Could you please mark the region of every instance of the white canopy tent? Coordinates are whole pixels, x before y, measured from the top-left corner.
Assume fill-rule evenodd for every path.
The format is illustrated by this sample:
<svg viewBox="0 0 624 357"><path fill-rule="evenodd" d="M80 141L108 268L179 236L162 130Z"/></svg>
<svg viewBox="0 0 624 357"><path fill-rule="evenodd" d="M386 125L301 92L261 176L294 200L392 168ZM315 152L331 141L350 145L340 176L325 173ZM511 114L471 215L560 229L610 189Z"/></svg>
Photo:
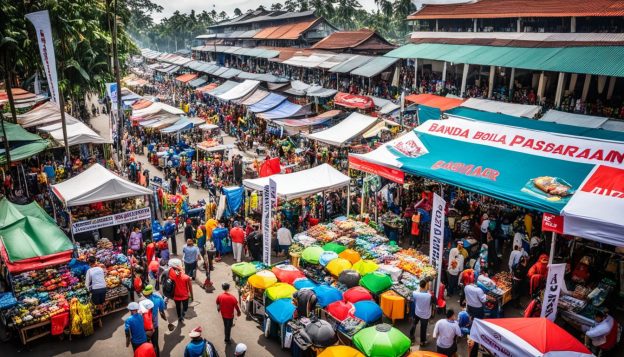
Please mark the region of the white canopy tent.
<svg viewBox="0 0 624 357"><path fill-rule="evenodd" d="M166 113L176 115L182 115L186 113L180 109L172 106L161 102L156 102L151 105L143 109L133 110L132 115L132 119L138 119L150 117L162 113Z"/></svg>
<svg viewBox="0 0 624 357"><path fill-rule="evenodd" d="M564 112L550 109L552 110L547 111L540 120L543 121L575 126L590 128L601 128L609 119L605 117L592 116L572 113Z"/></svg>
<svg viewBox="0 0 624 357"><path fill-rule="evenodd" d="M224 93L216 96L221 100L228 101L240 99L245 97L250 94L259 86L260 82L255 80L246 80L241 83L230 89Z"/></svg>
<svg viewBox="0 0 624 357"><path fill-rule="evenodd" d="M308 135L309 138L315 140L335 146L343 146L349 141L371 128L377 121L377 119L373 117L354 112L352 113L346 118L336 125L325 130Z"/></svg>
<svg viewBox="0 0 624 357"><path fill-rule="evenodd" d="M61 122L61 113L58 105L52 102L47 102L23 114L17 115L17 123L24 128L28 128L32 127L57 123ZM74 121L79 121L66 112L65 117L67 122Z"/></svg>
<svg viewBox="0 0 624 357"><path fill-rule="evenodd" d="M112 143L112 141L105 139L98 134L81 121L75 119L71 122L67 122L66 128L68 144L70 146L82 144L101 144ZM64 137L62 127L62 123L57 123L46 126L39 127L38 130L49 133L54 139L56 141L62 145L64 145Z"/></svg>
<svg viewBox="0 0 624 357"><path fill-rule="evenodd" d="M152 194L152 190L146 188L130 182L125 179L120 177L98 164L95 164L82 173L63 182L52 186L52 190L57 197L68 207L83 205L99 202Z"/></svg>
<svg viewBox="0 0 624 357"><path fill-rule="evenodd" d="M259 191L263 190L264 186L269 184L269 179L275 180L277 191L277 195L286 200L291 200L316 194L321 192L343 188L349 186L350 178L326 163L310 169L287 174L281 174L255 179L249 179L243 180L243 186L246 188Z"/></svg>
<svg viewBox="0 0 624 357"><path fill-rule="evenodd" d="M540 112L540 107L535 105L529 105L509 103L484 99L471 98L460 104L460 106L483 111L495 113L499 113L519 117L533 118Z"/></svg>

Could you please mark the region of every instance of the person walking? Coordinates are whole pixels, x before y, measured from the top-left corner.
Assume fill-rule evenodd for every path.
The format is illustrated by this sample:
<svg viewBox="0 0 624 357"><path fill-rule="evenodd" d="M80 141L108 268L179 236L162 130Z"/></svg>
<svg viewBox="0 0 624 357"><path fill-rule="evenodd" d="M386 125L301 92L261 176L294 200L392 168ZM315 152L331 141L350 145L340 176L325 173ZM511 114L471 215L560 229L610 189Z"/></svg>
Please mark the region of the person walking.
<svg viewBox="0 0 624 357"><path fill-rule="evenodd" d="M184 353L184 357L218 357L218 354L213 344L201 336L202 331L202 327L197 327L189 332L190 341L185 348Z"/></svg>
<svg viewBox="0 0 624 357"><path fill-rule="evenodd" d="M185 274L189 276L194 280L196 276L196 273L198 262L201 258L201 253L198 247L194 243L194 239L188 239L187 244L183 249L183 258Z"/></svg>
<svg viewBox="0 0 624 357"><path fill-rule="evenodd" d="M164 229L165 233L167 239L171 241L171 250L174 255L177 255L177 245L175 237L175 235L177 231L177 226L173 217L171 216L170 215L164 225Z"/></svg>
<svg viewBox="0 0 624 357"><path fill-rule="evenodd" d="M217 305L217 309L220 313L222 317L224 325L224 332L225 338L224 340L226 344L231 344L231 330L233 325L234 315L234 309L237 313L237 317L241 315L241 311L238 304L238 300L233 295L229 293L230 285L227 283L223 283L222 288L224 292L217 297L216 301Z"/></svg>
<svg viewBox="0 0 624 357"><path fill-rule="evenodd" d="M292 236L291 232L289 228L285 226L283 226L277 230L277 239L279 247L278 253L278 257L282 252L285 255L289 254L288 253L289 248L292 243Z"/></svg>
<svg viewBox="0 0 624 357"><path fill-rule="evenodd" d="M146 342L142 344L134 351L134 357L157 357L157 353L154 347L150 342Z"/></svg>
<svg viewBox="0 0 624 357"><path fill-rule="evenodd" d="M234 227L230 230L229 234L232 241L234 258L237 263L241 262L242 257L243 245L245 241L245 234L244 230L240 226L238 221L234 222Z"/></svg>
<svg viewBox="0 0 624 357"><path fill-rule="evenodd" d="M87 271L85 276L86 278L85 285L91 294L91 301L95 307L96 313L101 315L103 309L102 307L105 301L106 291L107 290L104 270L100 267L96 265L96 256L89 256L88 261L90 267Z"/></svg>
<svg viewBox="0 0 624 357"><path fill-rule="evenodd" d="M182 271L181 261L178 259L171 259L169 263L170 267L168 274L168 278L173 282L173 299L175 304L178 321L182 322L188 309L189 301L189 297L192 301L193 297L192 281L190 277ZM165 289L167 284L165 283L162 288Z"/></svg>
<svg viewBox="0 0 624 357"><path fill-rule="evenodd" d="M457 323L454 310L450 309L446 313L446 319L442 319L437 322L434 327L433 336L436 340L437 352L448 357L453 357L457 351L456 337L461 337L462 333L458 323Z"/></svg>
<svg viewBox="0 0 624 357"><path fill-rule="evenodd" d="M247 245L250 253L252 257L253 261L262 261L262 256L263 238L262 234L259 230L259 225L254 223L253 228L253 232L249 236L247 240Z"/></svg>
<svg viewBox="0 0 624 357"><path fill-rule="evenodd" d="M130 316L126 319L124 323L124 327L126 338L126 347L132 345L133 351L136 351L138 347L147 341L147 336L145 331L143 318L138 312L139 308L140 308L139 304L135 302L130 302L127 307L130 312Z"/></svg>
<svg viewBox="0 0 624 357"><path fill-rule="evenodd" d="M472 318L478 318L482 319L484 316L484 307L483 303L487 302L487 297L482 289L478 287L474 281L473 282L465 286L464 291L466 302L467 307L467 311Z"/></svg>
<svg viewBox="0 0 624 357"><path fill-rule="evenodd" d="M131 249L139 256L141 255L142 247L143 247L142 234L139 227L135 226L132 232L129 237L128 244L129 249Z"/></svg>
<svg viewBox="0 0 624 357"><path fill-rule="evenodd" d="M447 284L446 288L449 296L453 296L458 286L459 280L459 273L463 271L464 263L464 257L459 248L463 248L463 244L460 240L457 245L457 248L450 249L449 256L449 260L447 270Z"/></svg>
<svg viewBox="0 0 624 357"><path fill-rule="evenodd" d="M142 292L144 299L150 300L153 304L152 312L153 326L154 328L153 333L150 338L150 341L155 351L156 356L159 357L159 320L158 316L162 317L167 322L166 314L165 316L166 306L164 300L158 293L154 292L154 287L151 285L147 285Z"/></svg>
<svg viewBox="0 0 624 357"><path fill-rule="evenodd" d="M410 332L410 339L415 342L415 330L419 322L420 324L420 346L423 346L427 343L426 338L428 322L431 316L432 306L431 308L432 295L427 288L428 282L422 279L419 284L420 288L419 290L413 292L414 316L414 320Z"/></svg>
<svg viewBox="0 0 624 357"><path fill-rule="evenodd" d="M193 227L191 219L187 219L186 222L184 232L184 239L187 240L191 239L195 239L196 235L195 228Z"/></svg>
<svg viewBox="0 0 624 357"><path fill-rule="evenodd" d="M522 291L526 284L527 275L529 267L528 266L528 256L521 256L519 262L513 267L512 274L512 299L516 308L520 308L520 296L522 295Z"/></svg>

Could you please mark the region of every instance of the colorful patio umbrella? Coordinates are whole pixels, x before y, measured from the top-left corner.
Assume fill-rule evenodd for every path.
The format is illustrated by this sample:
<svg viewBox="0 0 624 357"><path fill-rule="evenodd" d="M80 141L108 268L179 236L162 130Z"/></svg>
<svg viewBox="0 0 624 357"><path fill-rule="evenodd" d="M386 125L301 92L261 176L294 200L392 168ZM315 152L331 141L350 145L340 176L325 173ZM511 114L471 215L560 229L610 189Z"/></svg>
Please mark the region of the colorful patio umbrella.
<svg viewBox="0 0 624 357"><path fill-rule="evenodd" d="M353 340L355 347L369 357L399 357L406 353L410 347L410 339L399 330L387 324L381 324L371 327L365 328L354 335Z"/></svg>
<svg viewBox="0 0 624 357"><path fill-rule="evenodd" d="M273 301L277 300L282 299L292 298L292 296L296 290L292 285L285 283L279 282L266 289L265 293L267 297Z"/></svg>
<svg viewBox="0 0 624 357"><path fill-rule="evenodd" d="M354 311L354 305L348 302L340 300L334 302L330 304L326 307L326 311L333 317L337 320L341 322L349 316L353 316Z"/></svg>
<svg viewBox="0 0 624 357"><path fill-rule="evenodd" d="M306 289L312 289L318 285L311 280L307 278L298 278L300 279L296 279L293 283L293 285L297 290Z"/></svg>
<svg viewBox="0 0 624 357"><path fill-rule="evenodd" d="M339 257L349 260L352 264L354 264L362 259L361 258L360 254L356 251L352 249L345 249L345 250L340 253L339 252Z"/></svg>
<svg viewBox="0 0 624 357"><path fill-rule="evenodd" d="M360 301L353 304L355 308L354 316L359 318L367 323L372 323L381 319L383 313L379 305L373 301Z"/></svg>
<svg viewBox="0 0 624 357"><path fill-rule="evenodd" d="M256 273L257 271L256 267L254 264L247 262L240 262L242 263L237 263L232 265L231 268L232 272L238 276L244 278L248 277Z"/></svg>
<svg viewBox="0 0 624 357"><path fill-rule="evenodd" d="M392 279L387 275L383 273L378 272L374 272L369 274L362 277L360 281L360 285L364 287L370 291L374 294L378 294L386 290L392 286Z"/></svg>
<svg viewBox="0 0 624 357"><path fill-rule="evenodd" d="M351 347L342 345L338 345L336 346L331 346L325 349L324 351L317 355L317 357L366 357L362 353L355 349Z"/></svg>
<svg viewBox="0 0 624 357"><path fill-rule="evenodd" d="M351 288L359 285L360 275L357 271L350 269L346 269L348 270L343 270L340 274L338 278L338 281L343 284L349 288Z"/></svg>
<svg viewBox="0 0 624 357"><path fill-rule="evenodd" d="M323 246L323 249L326 251L332 251L338 254L339 254L345 250L346 250L346 247L342 245L335 242L329 242Z"/></svg>
<svg viewBox="0 0 624 357"><path fill-rule="evenodd" d="M318 264L320 255L323 253L323 249L321 247L317 246L311 246L309 247L308 247L302 251L301 258L305 261L309 263L316 264Z"/></svg>
<svg viewBox="0 0 624 357"><path fill-rule="evenodd" d="M440 354L435 352L427 351L413 351L406 357L446 357L446 355Z"/></svg>
<svg viewBox="0 0 624 357"><path fill-rule="evenodd" d="M305 331L312 341L312 344L318 347L327 347L333 345L337 339L336 334L334 329L330 323L324 320L318 320L312 322L305 327Z"/></svg>
<svg viewBox="0 0 624 357"><path fill-rule="evenodd" d="M333 276L337 277L343 271L351 268L352 267L351 263L347 260L342 258L336 258L329 262L326 267L327 271L329 271Z"/></svg>
<svg viewBox="0 0 624 357"><path fill-rule="evenodd" d="M300 270L294 266L289 264L281 264L272 268L272 272L275 274L279 281L289 284L291 284L297 279L305 277L305 274Z"/></svg>
<svg viewBox="0 0 624 357"><path fill-rule="evenodd" d="M374 261L370 260L360 260L353 265L353 269L357 271L362 277L377 270L378 266Z"/></svg>
<svg viewBox="0 0 624 357"><path fill-rule="evenodd" d="M356 286L351 288L344 292L343 299L352 303L355 303L360 301L373 300L373 297L369 291L365 288L360 286Z"/></svg>
<svg viewBox="0 0 624 357"><path fill-rule="evenodd" d="M337 258L338 258L338 254L332 251L325 251L320 255L319 260L319 264L323 265L321 266L326 266L329 262Z"/></svg>
<svg viewBox="0 0 624 357"><path fill-rule="evenodd" d="M266 309L267 314L271 320L279 324L283 324L292 319L296 307L292 304L291 299L279 299L270 304Z"/></svg>
<svg viewBox="0 0 624 357"><path fill-rule="evenodd" d="M342 300L342 292L336 288L326 285L320 285L312 289L317 297L317 301L320 306L324 307L335 301Z"/></svg>
<svg viewBox="0 0 624 357"><path fill-rule="evenodd" d="M259 289L266 289L271 286L277 283L277 278L273 272L266 270L262 270L253 275L249 277L248 282L252 287Z"/></svg>
<svg viewBox="0 0 624 357"><path fill-rule="evenodd" d="M592 356L591 352L578 340L556 324L545 318L522 318L474 319L470 333L471 339L494 352L505 350L509 355L518 356L556 356L587 357Z"/></svg>

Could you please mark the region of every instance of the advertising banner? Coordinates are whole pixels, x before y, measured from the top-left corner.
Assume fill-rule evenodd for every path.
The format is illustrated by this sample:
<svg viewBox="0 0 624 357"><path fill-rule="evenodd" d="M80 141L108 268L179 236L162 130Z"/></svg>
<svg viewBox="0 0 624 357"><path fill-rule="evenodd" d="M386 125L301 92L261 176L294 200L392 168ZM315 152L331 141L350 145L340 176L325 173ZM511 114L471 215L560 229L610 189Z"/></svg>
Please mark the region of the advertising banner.
<svg viewBox="0 0 624 357"><path fill-rule="evenodd" d="M37 37L41 59L43 64L43 68L46 74L50 91L50 100L55 103L59 104L59 93L57 71L55 59L55 54L49 14L47 10L45 10L26 14L25 16L34 26Z"/></svg>
<svg viewBox="0 0 624 357"><path fill-rule="evenodd" d="M73 223L72 226L72 230L73 234L77 234L102 228L112 226L148 219L151 219L151 211L149 207L143 208L131 211L123 212L111 215Z"/></svg>
<svg viewBox="0 0 624 357"><path fill-rule="evenodd" d="M269 179L269 185L265 185L263 189L262 225L263 241L263 263L271 266L271 253L272 231L272 212L277 200L276 185L275 180Z"/></svg>
<svg viewBox="0 0 624 357"><path fill-rule="evenodd" d="M560 292L564 283L564 278L566 263L562 264L550 264L549 267L548 276L546 282L546 288L544 292L544 298L542 304L541 318L542 316L554 322L557 313L557 309Z"/></svg>
<svg viewBox="0 0 624 357"><path fill-rule="evenodd" d="M446 204L445 200L434 192L433 205L431 219L430 242L430 248L429 252L430 262L437 272L437 282L435 292L437 297L437 287L439 286L442 272L442 260L444 245L444 243L445 208Z"/></svg>

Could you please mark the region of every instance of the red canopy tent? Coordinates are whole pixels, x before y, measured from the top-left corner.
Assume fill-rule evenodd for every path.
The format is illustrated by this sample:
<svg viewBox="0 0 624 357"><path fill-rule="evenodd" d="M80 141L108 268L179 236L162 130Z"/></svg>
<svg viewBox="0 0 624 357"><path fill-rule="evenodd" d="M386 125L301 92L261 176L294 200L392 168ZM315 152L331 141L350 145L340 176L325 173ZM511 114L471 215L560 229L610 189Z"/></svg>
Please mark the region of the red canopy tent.
<svg viewBox="0 0 624 357"><path fill-rule="evenodd" d="M334 98L334 104L342 106L348 108L362 109L364 110L369 109L373 109L375 106L373 99L370 97L360 95L356 95L342 92L338 92Z"/></svg>
<svg viewBox="0 0 624 357"><path fill-rule="evenodd" d="M593 356L589 350L578 340L556 324L545 318L501 318L499 319L474 319L470 333L471 339L485 347L495 356L505 357L512 356L559 357L586 357Z"/></svg>
<svg viewBox="0 0 624 357"><path fill-rule="evenodd" d="M348 302L355 303L361 301L369 300L373 300L373 297L369 291L363 287L358 286L348 289L343 295L343 299Z"/></svg>
<svg viewBox="0 0 624 357"><path fill-rule="evenodd" d="M424 105L430 107L437 108L441 111L446 111L459 106L466 100L458 98L450 98L436 95L432 94L413 94L406 97L405 98L406 101L412 102L420 105Z"/></svg>
<svg viewBox="0 0 624 357"><path fill-rule="evenodd" d="M341 300L333 302L326 307L326 311L334 318L339 321L343 321L348 317L352 316L355 311L354 306L350 302L346 302Z"/></svg>

